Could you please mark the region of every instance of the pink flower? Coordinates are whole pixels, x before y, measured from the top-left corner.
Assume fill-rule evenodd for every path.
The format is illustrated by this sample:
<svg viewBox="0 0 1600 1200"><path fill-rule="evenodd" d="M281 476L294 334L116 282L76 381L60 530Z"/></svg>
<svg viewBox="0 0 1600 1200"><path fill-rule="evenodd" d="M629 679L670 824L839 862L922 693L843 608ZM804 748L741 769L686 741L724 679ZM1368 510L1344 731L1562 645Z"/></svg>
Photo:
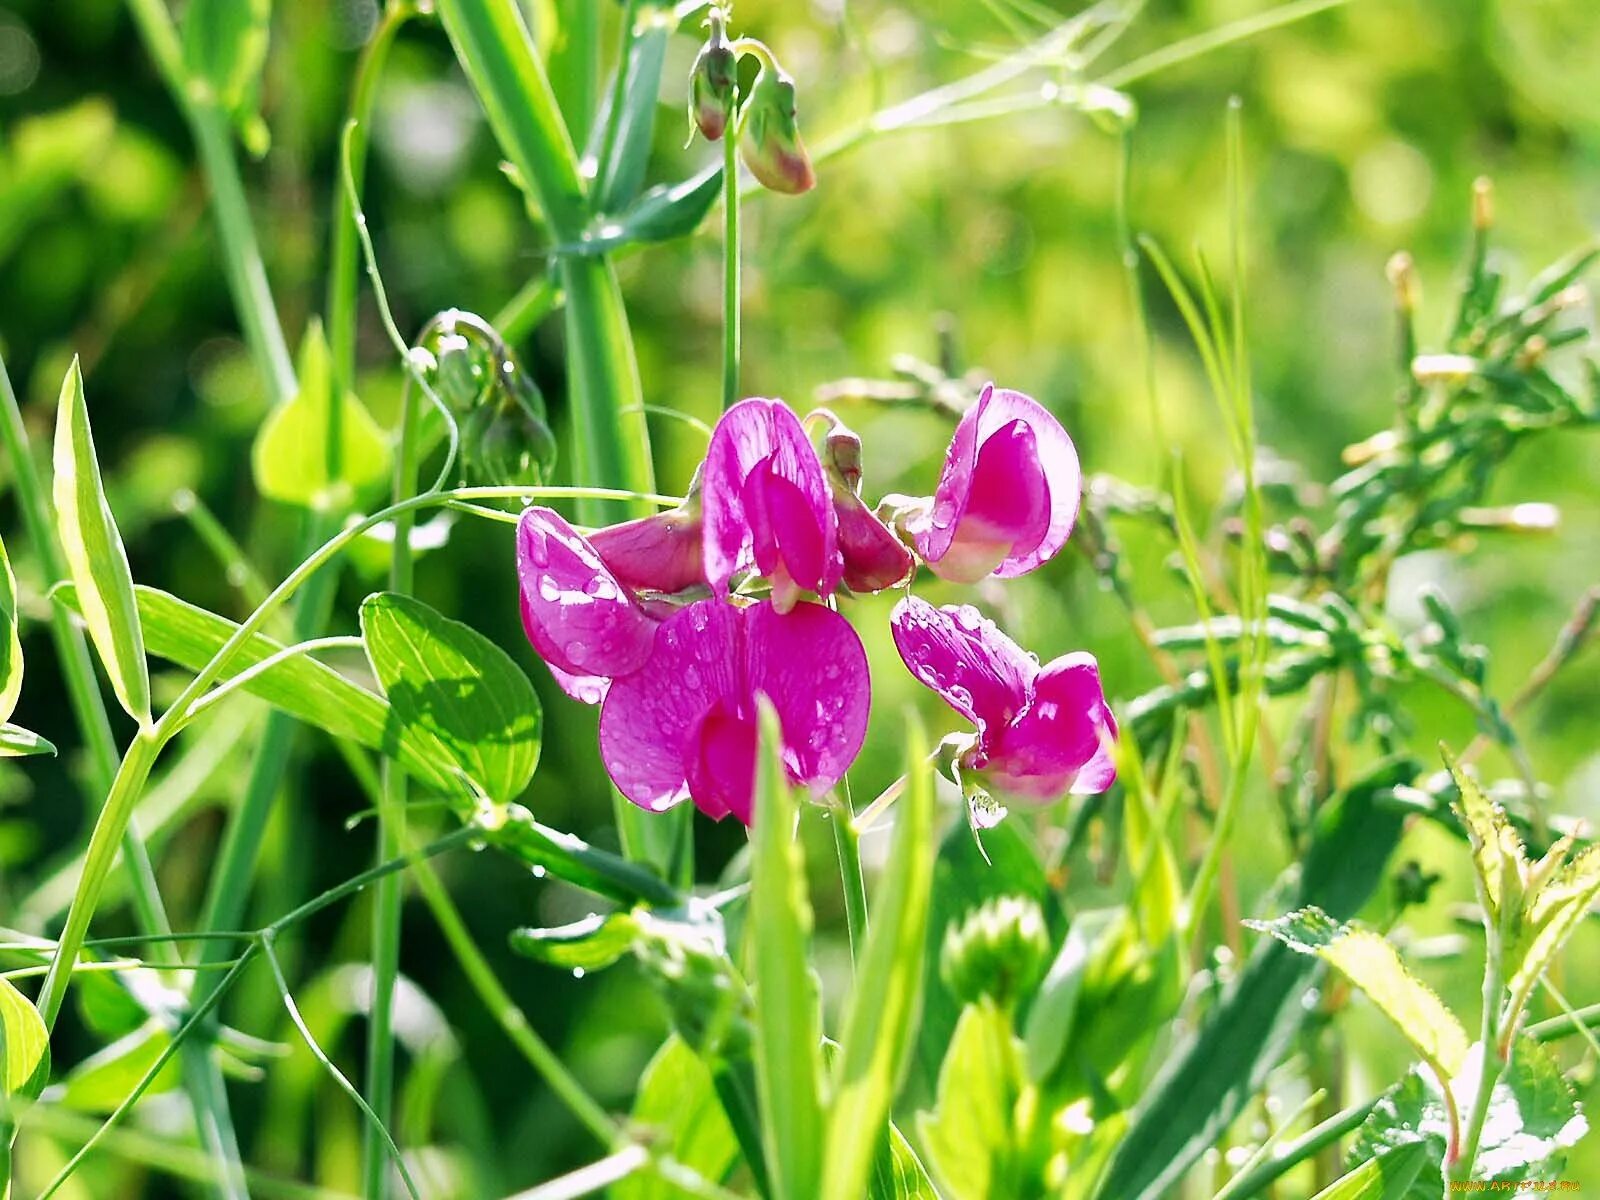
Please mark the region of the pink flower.
<svg viewBox="0 0 1600 1200"><path fill-rule="evenodd" d="M612 679L639 669L651 654L657 622L604 563L594 546L551 509L533 506L523 512L517 531L517 558L523 625L529 639L565 693L585 703L596 704L602 700Z"/></svg>
<svg viewBox="0 0 1600 1200"><path fill-rule="evenodd" d="M830 596L840 583L843 567L837 544L837 520L821 464L796 415L780 401L752 397L727 410L713 431L702 480L704 568L706 579L716 594L726 596L733 576L753 568L771 581L773 603L781 613L793 607L804 590Z"/></svg>
<svg viewBox="0 0 1600 1200"><path fill-rule="evenodd" d="M938 608L909 595L898 604L890 617L895 643L909 670L977 728L976 741L959 762L1002 794L1037 803L1048 803L1066 795L1102 792L1116 779L1111 749L1118 735L1115 719L1104 699L1096 659L1086 652L1069 653L1043 666L970 606Z"/></svg>
<svg viewBox="0 0 1600 1200"><path fill-rule="evenodd" d="M688 798L715 820L731 814L748 825L751 818L758 740L756 697L764 693L776 708L783 734L783 757L790 779L820 792L842 778L864 742L870 697L867 661L859 638L844 617L816 603L799 603L783 614L769 601L745 607L714 599L698 601L668 618L657 629L649 657L636 672L614 679L600 717L600 749L611 777L626 798L645 809L664 810Z"/></svg>
<svg viewBox="0 0 1600 1200"><path fill-rule="evenodd" d="M962 417L948 450L943 472L931 504L908 519L907 528L919 553L937 575L955 582L973 583L992 573L1002 579L1026 574L1054 556L1067 541L1079 512L1081 477L1074 445L1056 418L1031 397L986 385L975 406Z"/></svg>
<svg viewBox="0 0 1600 1200"><path fill-rule="evenodd" d="M693 497L683 505L674 509L597 530L588 539L604 566L622 583L631 589L673 594L704 583L702 526L697 499Z"/></svg>

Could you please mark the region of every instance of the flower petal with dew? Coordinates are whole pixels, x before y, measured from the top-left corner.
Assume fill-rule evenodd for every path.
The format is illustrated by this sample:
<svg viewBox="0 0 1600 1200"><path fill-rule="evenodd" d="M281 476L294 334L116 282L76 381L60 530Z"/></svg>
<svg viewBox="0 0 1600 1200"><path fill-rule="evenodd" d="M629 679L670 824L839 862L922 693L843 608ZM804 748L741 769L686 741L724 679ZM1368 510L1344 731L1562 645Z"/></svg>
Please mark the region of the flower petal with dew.
<svg viewBox="0 0 1600 1200"><path fill-rule="evenodd" d="M599 703L611 679L637 670L650 656L657 624L604 563L593 545L552 509L533 506L522 513L517 530L517 558L522 619L527 636L564 691L585 703Z"/></svg>
<svg viewBox="0 0 1600 1200"><path fill-rule="evenodd" d="M1043 666L971 606L937 608L916 597L905 597L890 616L895 643L910 672L978 728L976 743L961 756L960 764L1006 796L1047 804L1067 793L1084 794L1104 791L1116 777L1112 751L1118 734L1115 719L1104 699L1096 659L1086 652L1073 652Z"/></svg>
<svg viewBox="0 0 1600 1200"><path fill-rule="evenodd" d="M639 806L658 811L689 799L715 820L732 814L747 825L751 818L758 741L756 697L765 694L776 708L783 736L783 759L790 780L821 792L843 777L864 742L870 698L866 656L857 634L845 619L821 605L801 602L784 614L769 601L743 607L714 598L689 605L660 624L649 659L640 669L613 682L600 715L600 747L607 769L622 794Z"/></svg>
<svg viewBox="0 0 1600 1200"><path fill-rule="evenodd" d="M783 612L794 606L802 590L830 596L840 581L842 566L837 544L837 520L821 464L797 417L782 401L751 397L732 406L713 429L702 480L704 575L715 593L726 595L734 574L753 568L771 580L774 604Z"/></svg>
<svg viewBox="0 0 1600 1200"><path fill-rule="evenodd" d="M589 541L604 565L622 584L633 589L672 594L704 583L703 540L698 501L692 500L684 506L600 529L590 535Z"/></svg>
<svg viewBox="0 0 1600 1200"><path fill-rule="evenodd" d="M954 582L972 583L991 573L1003 578L1026 574L1054 556L1070 537L1080 505L1081 473L1075 446L1055 417L1031 397L986 385L976 404L962 417L948 450L941 478L930 504L906 522L916 548L935 573Z"/></svg>

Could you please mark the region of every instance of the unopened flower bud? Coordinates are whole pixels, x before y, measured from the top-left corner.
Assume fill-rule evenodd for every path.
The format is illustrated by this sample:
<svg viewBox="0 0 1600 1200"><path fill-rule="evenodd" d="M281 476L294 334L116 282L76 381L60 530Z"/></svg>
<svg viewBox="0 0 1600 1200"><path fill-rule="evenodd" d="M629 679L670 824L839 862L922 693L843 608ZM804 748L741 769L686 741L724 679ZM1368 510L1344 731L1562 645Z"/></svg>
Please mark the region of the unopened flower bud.
<svg viewBox="0 0 1600 1200"><path fill-rule="evenodd" d="M1416 312L1419 301L1419 287L1413 258L1410 253L1403 251L1395 253L1387 262L1386 274L1395 291L1396 305L1401 313L1408 316Z"/></svg>
<svg viewBox="0 0 1600 1200"><path fill-rule="evenodd" d="M464 464L473 477L487 484L534 485L546 482L555 459L555 440L548 426L524 399L506 394L498 404L480 406L469 415L462 428Z"/></svg>
<svg viewBox="0 0 1600 1200"><path fill-rule="evenodd" d="M1476 179L1473 185L1473 224L1475 229L1481 232L1491 228L1494 220L1494 193L1492 180L1484 176Z"/></svg>
<svg viewBox="0 0 1600 1200"><path fill-rule="evenodd" d="M710 32L692 67L690 82L689 114L692 125L709 141L721 140L734 109L737 80L737 56L724 37L722 14L714 7L707 21Z"/></svg>
<svg viewBox="0 0 1600 1200"><path fill-rule="evenodd" d="M799 133L796 115L796 90L792 79L774 63L764 63L741 110L740 147L747 166L759 182L769 190L786 194L801 194L815 186L815 174Z"/></svg>
<svg viewBox="0 0 1600 1200"><path fill-rule="evenodd" d="M1051 944L1043 913L1034 899L1018 896L1005 896L989 900L947 931L940 954L940 976L961 1004L974 1003L986 995L1003 1009L1012 1009L1035 989L1050 958Z"/></svg>

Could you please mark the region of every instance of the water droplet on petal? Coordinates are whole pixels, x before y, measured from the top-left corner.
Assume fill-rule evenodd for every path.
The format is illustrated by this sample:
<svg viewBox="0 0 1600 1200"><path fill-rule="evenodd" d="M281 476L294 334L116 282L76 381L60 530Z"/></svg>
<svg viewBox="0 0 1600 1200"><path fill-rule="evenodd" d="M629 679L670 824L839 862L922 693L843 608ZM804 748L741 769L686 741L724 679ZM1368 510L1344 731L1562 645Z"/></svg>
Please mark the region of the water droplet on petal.
<svg viewBox="0 0 1600 1200"><path fill-rule="evenodd" d="M539 583L539 594L544 601L553 603L558 601L562 591L551 576L541 576Z"/></svg>
<svg viewBox="0 0 1600 1200"><path fill-rule="evenodd" d="M576 980L580 980L584 978L586 973L585 968L581 967L575 967L572 971L572 977Z"/></svg>

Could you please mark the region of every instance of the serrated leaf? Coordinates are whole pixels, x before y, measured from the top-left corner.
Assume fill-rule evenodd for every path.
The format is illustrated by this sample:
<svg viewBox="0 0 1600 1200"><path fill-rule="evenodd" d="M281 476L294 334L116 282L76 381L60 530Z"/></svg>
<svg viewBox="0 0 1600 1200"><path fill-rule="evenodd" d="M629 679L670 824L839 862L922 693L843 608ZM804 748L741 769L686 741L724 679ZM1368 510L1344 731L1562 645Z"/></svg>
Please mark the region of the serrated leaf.
<svg viewBox="0 0 1600 1200"><path fill-rule="evenodd" d="M738 1144L715 1090L712 1074L703 1059L674 1033L664 1042L643 1072L632 1111L632 1124L646 1132L652 1146L705 1179L717 1183L725 1177L738 1158ZM612 1200L689 1200L695 1195L654 1174L637 1174L611 1187Z"/></svg>
<svg viewBox="0 0 1600 1200"><path fill-rule="evenodd" d="M17 600L15 580L3 541L0 541L0 723L6 722L14 712L20 696L23 676L23 659L18 630Z"/></svg>
<svg viewBox="0 0 1600 1200"><path fill-rule="evenodd" d="M1494 1087L1474 1166L1474 1180L1548 1182L1559 1179L1566 1149L1576 1144L1588 1129L1572 1090L1548 1050L1527 1038L1516 1041L1511 1061ZM1389 1149L1415 1143L1427 1146L1431 1167L1419 1176L1418 1189L1408 1200L1440 1195L1442 1164L1449 1138L1450 1124L1439 1084L1428 1071L1415 1070L1387 1094L1359 1130L1351 1151L1352 1162L1372 1157ZM1465 1071L1451 1083L1459 1112L1470 1112L1476 1096L1481 1046L1474 1047Z"/></svg>
<svg viewBox="0 0 1600 1200"><path fill-rule="evenodd" d="M1272 935L1298 952L1317 955L1338 969L1390 1019L1426 1059L1453 1076L1463 1065L1470 1042L1458 1019L1429 988L1409 972L1391 943L1373 931L1346 926L1312 906L1269 922L1248 922L1252 927Z"/></svg>
<svg viewBox="0 0 1600 1200"><path fill-rule="evenodd" d="M774 1200L811 1200L818 1195L823 1169L825 1125L821 1104L821 1034L818 989L808 961L813 919L807 891L803 855L795 835L797 805L782 762L782 731L771 705L762 698L752 845L751 887L748 943L757 995L755 1061L766 1160Z"/></svg>
<svg viewBox="0 0 1600 1200"><path fill-rule="evenodd" d="M1009 1018L986 997L963 1010L940 1071L935 1109L918 1115L918 1129L932 1175L949 1200L995 1200L1022 1195L1021 1149L1017 1144L1017 1108L1026 1086L1022 1068L1022 1048L1013 1035Z"/></svg>
<svg viewBox="0 0 1600 1200"><path fill-rule="evenodd" d="M404 728L436 739L459 769L492 801L511 801L526 788L536 768L541 748L542 709L530 681L505 651L468 626L445 617L417 599L393 593L371 595L361 605L360 624L368 658L388 700L392 715Z"/></svg>
<svg viewBox="0 0 1600 1200"><path fill-rule="evenodd" d="M385 480L389 461L388 444L381 429L356 397L347 393L338 399L338 430L332 430L333 387L329 351L319 321L311 321L301 343L297 372L299 388L293 399L271 411L258 432L251 454L257 490L268 498L300 506L324 507L347 502L354 493ZM331 471L329 432L337 432L338 470Z"/></svg>
<svg viewBox="0 0 1600 1200"><path fill-rule="evenodd" d="M245 691L336 738L344 738L389 755L421 781L448 793L464 793L462 780L448 769L448 756L439 742L422 731L403 727L393 716L387 701L317 660L300 654L283 660L242 684ZM135 598L150 653L191 670L200 670L238 629L236 623L155 588L137 585ZM285 649L281 643L258 633L241 646L221 676L225 681ZM61 585L52 591L52 598L70 611L82 613L80 596L74 585Z"/></svg>
<svg viewBox="0 0 1600 1200"><path fill-rule="evenodd" d="M833 1072L823 1196L860 1196L885 1136L891 1105L911 1048L920 1008L932 875L933 773L921 724L912 717L905 732L906 793L900 803L890 857L870 919L869 933L846 1016L841 1047Z"/></svg>
<svg viewBox="0 0 1600 1200"><path fill-rule="evenodd" d="M39 1012L8 979L0 978L0 1039L4 1071L0 1084L4 1096L23 1095L36 1095L42 1079L41 1067L46 1069L49 1033Z"/></svg>
<svg viewBox="0 0 1600 1200"><path fill-rule="evenodd" d="M511 935L511 947L522 954L561 969L591 971L608 967L630 951L640 928L630 912L620 911L604 914L593 914L578 921L558 927L516 929Z"/></svg>
<svg viewBox="0 0 1600 1200"><path fill-rule="evenodd" d="M55 437L53 494L57 528L88 631L123 708L143 726L151 721L148 669L127 556L104 490L89 422L79 363L75 357L60 391Z"/></svg>
<svg viewBox="0 0 1600 1200"><path fill-rule="evenodd" d="M1503 808L1488 798L1471 775L1465 771L1448 751L1441 748L1446 764L1459 792L1459 813L1469 836L1474 863L1491 922L1499 922L1506 887L1518 890L1523 868L1527 865L1527 856L1521 841Z"/></svg>
<svg viewBox="0 0 1600 1200"><path fill-rule="evenodd" d="M26 757L38 755L55 755L57 751L54 745L42 736L10 723L0 725L0 758L19 757Z"/></svg>
<svg viewBox="0 0 1600 1200"><path fill-rule="evenodd" d="M180 28L184 63L200 100L212 102L229 114L252 112L268 50L271 0L188 0Z"/></svg>
<svg viewBox="0 0 1600 1200"><path fill-rule="evenodd" d="M1406 1200L1413 1195L1420 1176L1429 1165L1427 1149L1419 1143L1393 1149L1368 1160L1317 1194L1314 1200ZM1433 1195L1439 1194L1441 1185L1434 1173Z"/></svg>
<svg viewBox="0 0 1600 1200"><path fill-rule="evenodd" d="M1533 988L1600 896L1600 846L1590 846L1565 866L1533 895L1508 966L1515 965L1509 984L1512 1012L1520 1014Z"/></svg>

